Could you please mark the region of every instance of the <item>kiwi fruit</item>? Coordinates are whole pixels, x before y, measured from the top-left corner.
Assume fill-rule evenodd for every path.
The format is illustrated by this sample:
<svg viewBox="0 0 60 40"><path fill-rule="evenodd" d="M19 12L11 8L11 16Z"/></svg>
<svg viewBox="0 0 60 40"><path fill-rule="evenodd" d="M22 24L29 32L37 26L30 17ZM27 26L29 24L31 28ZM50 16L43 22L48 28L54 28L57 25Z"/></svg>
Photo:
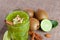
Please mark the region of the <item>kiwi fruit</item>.
<svg viewBox="0 0 60 40"><path fill-rule="evenodd" d="M48 15L46 11L41 9L38 9L35 14L36 18L39 20L48 19Z"/></svg>
<svg viewBox="0 0 60 40"><path fill-rule="evenodd" d="M30 18L30 30L35 30L39 29L39 21L35 18Z"/></svg>
<svg viewBox="0 0 60 40"><path fill-rule="evenodd" d="M23 10L26 12L28 12L26 13L30 16L28 17L33 17L34 15L34 11L35 10L28 8Z"/></svg>

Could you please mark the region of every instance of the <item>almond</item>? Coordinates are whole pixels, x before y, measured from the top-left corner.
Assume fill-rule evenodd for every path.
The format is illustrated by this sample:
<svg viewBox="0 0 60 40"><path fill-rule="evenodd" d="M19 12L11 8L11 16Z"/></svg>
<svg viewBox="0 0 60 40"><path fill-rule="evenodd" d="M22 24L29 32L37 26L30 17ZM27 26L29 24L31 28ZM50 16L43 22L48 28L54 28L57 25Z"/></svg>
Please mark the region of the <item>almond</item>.
<svg viewBox="0 0 60 40"><path fill-rule="evenodd" d="M51 34L46 34L44 35L48 38L51 38Z"/></svg>

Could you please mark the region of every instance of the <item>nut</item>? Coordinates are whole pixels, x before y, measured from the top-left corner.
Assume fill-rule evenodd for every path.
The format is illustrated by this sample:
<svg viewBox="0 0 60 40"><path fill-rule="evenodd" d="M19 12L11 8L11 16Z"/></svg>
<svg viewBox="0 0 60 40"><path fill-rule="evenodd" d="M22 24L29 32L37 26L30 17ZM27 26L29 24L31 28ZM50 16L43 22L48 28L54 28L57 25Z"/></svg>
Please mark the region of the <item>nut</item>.
<svg viewBox="0 0 60 40"><path fill-rule="evenodd" d="M45 34L45 37L50 38L51 38L51 34Z"/></svg>

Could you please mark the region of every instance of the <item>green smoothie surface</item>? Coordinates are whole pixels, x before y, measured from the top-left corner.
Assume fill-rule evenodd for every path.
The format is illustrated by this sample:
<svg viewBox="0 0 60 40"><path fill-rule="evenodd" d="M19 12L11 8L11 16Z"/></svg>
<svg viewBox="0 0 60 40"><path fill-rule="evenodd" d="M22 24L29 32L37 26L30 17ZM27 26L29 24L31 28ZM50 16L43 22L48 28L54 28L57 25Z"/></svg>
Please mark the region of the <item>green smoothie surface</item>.
<svg viewBox="0 0 60 40"><path fill-rule="evenodd" d="M17 27L22 26L25 24L27 24L25 23L29 21L29 17L27 13L23 11L14 11L10 13L9 14L6 18L6 20L11 21L12 22L14 18L18 15L22 18L23 18L25 19L21 22L23 23L19 23L13 26L19 26Z"/></svg>

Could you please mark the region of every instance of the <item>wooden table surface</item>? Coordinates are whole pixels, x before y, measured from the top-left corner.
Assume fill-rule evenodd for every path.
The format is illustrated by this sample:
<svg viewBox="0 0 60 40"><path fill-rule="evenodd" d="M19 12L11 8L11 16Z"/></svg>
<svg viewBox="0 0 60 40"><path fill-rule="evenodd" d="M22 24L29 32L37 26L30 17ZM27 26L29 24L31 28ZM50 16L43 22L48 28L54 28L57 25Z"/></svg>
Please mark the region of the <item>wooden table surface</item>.
<svg viewBox="0 0 60 40"><path fill-rule="evenodd" d="M39 30L36 32L39 34L43 37L43 40L60 40L60 0L0 0L0 40L2 40L3 35L6 30L6 27L4 21L7 14L14 10L19 8L22 9L27 8L31 8L35 10L35 11L39 8L45 9L48 13L49 17L49 19L57 20L59 23L59 25L55 28L53 29L49 32L48 33L49 33L53 36L51 38L47 38L43 35L47 33L46 32L43 32Z"/></svg>

